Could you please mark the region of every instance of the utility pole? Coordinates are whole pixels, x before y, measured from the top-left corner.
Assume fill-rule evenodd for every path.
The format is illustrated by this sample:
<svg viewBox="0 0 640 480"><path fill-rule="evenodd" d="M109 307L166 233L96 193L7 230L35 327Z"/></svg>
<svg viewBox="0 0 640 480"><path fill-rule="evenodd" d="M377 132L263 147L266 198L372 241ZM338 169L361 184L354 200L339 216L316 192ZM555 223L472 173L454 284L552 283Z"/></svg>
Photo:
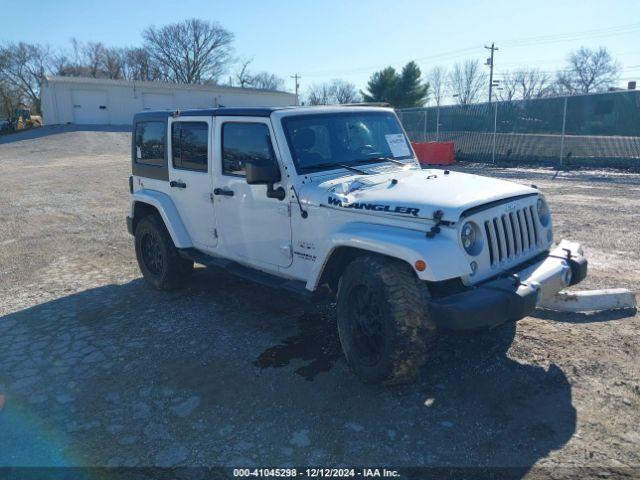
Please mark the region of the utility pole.
<svg viewBox="0 0 640 480"><path fill-rule="evenodd" d="M489 103L491 103L492 99L493 78L494 64L494 52L498 50L498 49L495 45L493 41L490 47L486 46L484 48L491 51L491 56L487 60L485 65L490 66L489 97Z"/></svg>
<svg viewBox="0 0 640 480"><path fill-rule="evenodd" d="M299 99L298 95L299 91L299 85L300 87L299 81L301 78L296 72L296 74L289 77L295 80L295 89L296 101L298 105L299 103Z"/></svg>

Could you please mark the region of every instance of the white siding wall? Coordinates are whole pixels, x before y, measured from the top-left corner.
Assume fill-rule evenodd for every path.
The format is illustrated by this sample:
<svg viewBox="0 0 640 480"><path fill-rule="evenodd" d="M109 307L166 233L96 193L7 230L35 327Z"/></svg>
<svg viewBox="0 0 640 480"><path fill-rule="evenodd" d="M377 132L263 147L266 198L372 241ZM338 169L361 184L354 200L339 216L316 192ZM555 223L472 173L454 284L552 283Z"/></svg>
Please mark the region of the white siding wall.
<svg viewBox="0 0 640 480"><path fill-rule="evenodd" d="M44 124L87 123L121 125L130 125L134 114L141 111L167 108L174 109L214 108L220 106L236 107L249 106L286 106L295 104L296 98L294 94L283 92L257 91L248 89L211 87L206 89L191 86L162 84L156 87L147 82L137 85L128 82L102 81L94 79L83 79L73 80L65 77L61 79L51 78L42 85L42 108Z"/></svg>

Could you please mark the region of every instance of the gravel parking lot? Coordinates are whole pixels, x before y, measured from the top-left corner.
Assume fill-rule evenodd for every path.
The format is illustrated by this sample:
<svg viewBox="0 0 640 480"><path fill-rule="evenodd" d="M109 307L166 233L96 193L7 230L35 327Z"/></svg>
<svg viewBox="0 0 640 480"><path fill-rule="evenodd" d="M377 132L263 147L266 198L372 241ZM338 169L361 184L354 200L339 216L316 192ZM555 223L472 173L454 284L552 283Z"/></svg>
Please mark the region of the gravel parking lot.
<svg viewBox="0 0 640 480"><path fill-rule="evenodd" d="M584 476L586 471L640 477L640 317L632 311L584 315L538 311L536 315L486 333L442 335L417 384L393 389L361 385L354 379L340 353L332 305L315 305L244 281L228 278L216 270L199 268L187 289L170 293L153 292L142 282L124 220L128 206L129 132L116 128L93 131L51 127L0 139L0 410L0 466L98 465L118 466L179 465L275 466L298 465L491 466L512 467L515 476ZM640 277L638 225L640 206L640 175L607 171L556 171L468 166L462 168L541 187L547 195L554 213L555 235L583 242L591 270L584 287L637 287Z"/></svg>

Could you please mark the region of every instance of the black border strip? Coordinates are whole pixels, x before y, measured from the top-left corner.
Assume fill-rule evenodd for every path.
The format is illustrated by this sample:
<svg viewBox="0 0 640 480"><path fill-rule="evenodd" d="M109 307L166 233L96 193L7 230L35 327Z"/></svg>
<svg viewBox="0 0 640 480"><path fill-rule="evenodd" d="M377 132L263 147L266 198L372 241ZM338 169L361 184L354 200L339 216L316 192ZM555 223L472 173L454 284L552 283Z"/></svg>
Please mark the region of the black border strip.
<svg viewBox="0 0 640 480"><path fill-rule="evenodd" d="M464 218L472 215L476 213L490 209L500 205L512 202L517 200L534 196L539 195L538 193L531 193L529 194L520 195L499 200L473 207L466 210L462 213L460 218Z"/></svg>

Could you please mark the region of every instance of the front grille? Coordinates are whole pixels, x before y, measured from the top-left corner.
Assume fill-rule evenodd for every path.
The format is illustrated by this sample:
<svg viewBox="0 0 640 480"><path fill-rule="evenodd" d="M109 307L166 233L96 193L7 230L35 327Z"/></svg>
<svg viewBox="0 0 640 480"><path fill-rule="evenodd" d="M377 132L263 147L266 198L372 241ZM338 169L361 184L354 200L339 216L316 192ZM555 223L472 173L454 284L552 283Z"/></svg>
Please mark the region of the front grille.
<svg viewBox="0 0 640 480"><path fill-rule="evenodd" d="M534 206L528 206L493 218L484 222L484 226L488 247L491 265L494 266L502 262L508 262L535 249L539 241Z"/></svg>

